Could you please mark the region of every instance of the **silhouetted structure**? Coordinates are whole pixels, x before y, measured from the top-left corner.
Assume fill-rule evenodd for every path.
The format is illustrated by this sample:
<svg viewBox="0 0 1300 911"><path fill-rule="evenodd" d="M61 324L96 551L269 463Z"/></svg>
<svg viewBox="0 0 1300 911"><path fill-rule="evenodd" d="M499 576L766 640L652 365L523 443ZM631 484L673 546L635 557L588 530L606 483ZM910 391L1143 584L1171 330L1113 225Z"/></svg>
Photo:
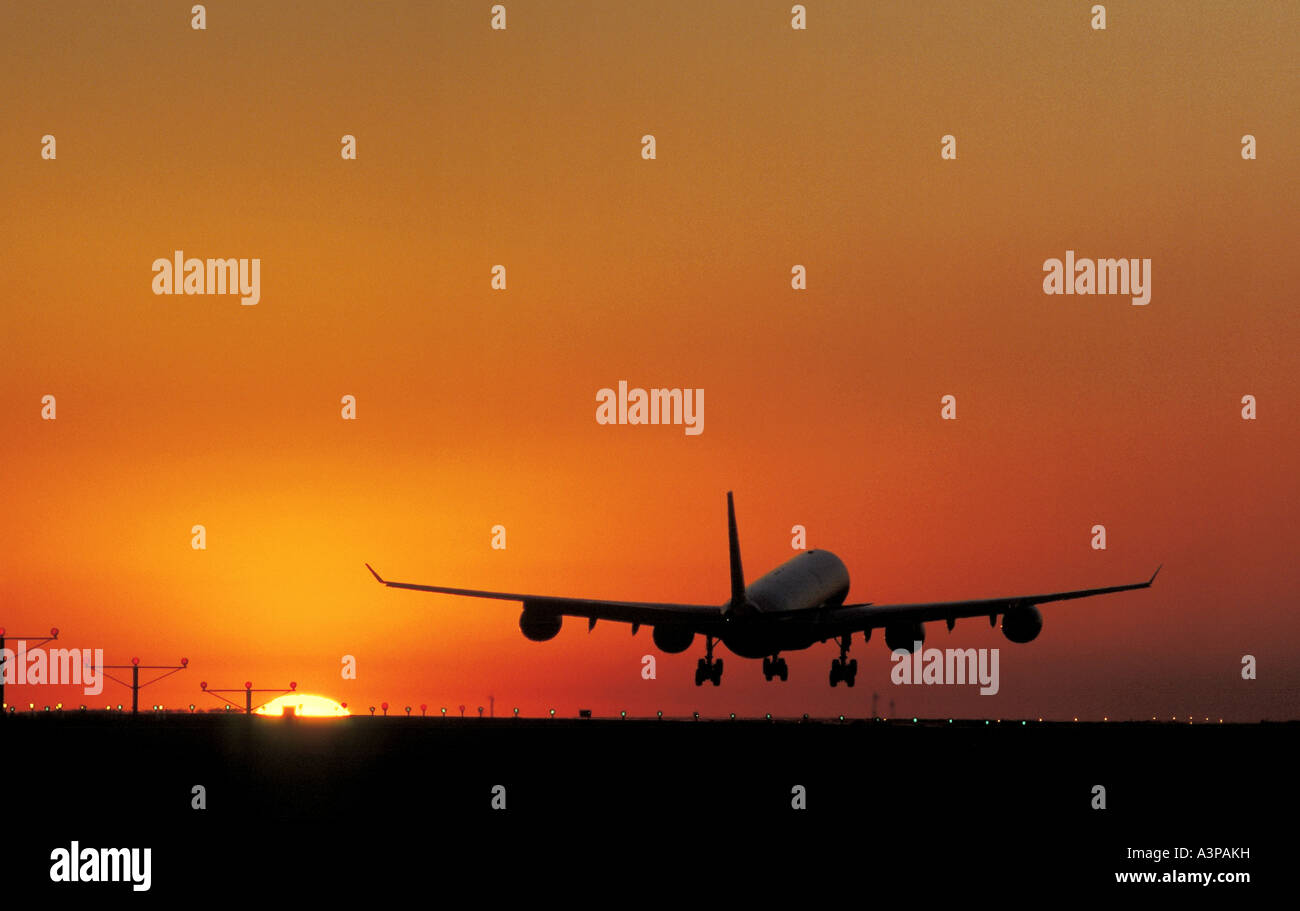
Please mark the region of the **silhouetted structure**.
<svg viewBox="0 0 1300 911"><path fill-rule="evenodd" d="M188 658L182 658L179 666L140 666L138 657L133 657L131 665L117 666L104 665L104 677L131 689L132 693L131 710L132 714L138 714L138 695L140 687L149 685L186 668L188 663ZM107 674L107 670L121 670L129 668L132 672L131 684ZM141 669L147 670L156 669L167 672L141 684L139 680L139 673Z"/></svg>
<svg viewBox="0 0 1300 911"><path fill-rule="evenodd" d="M213 695L239 709L239 704L220 694L234 692L243 692L245 696L244 713L251 715L254 709L272 700L266 699L254 706L252 700L253 692L262 693L268 692L282 695L296 690L296 682L291 681L287 689L275 689L271 688L263 689L253 689L251 681L247 681L242 689L209 689L206 681L202 681L200 685L203 692Z"/></svg>
<svg viewBox="0 0 1300 911"><path fill-rule="evenodd" d="M5 672L5 662L2 651L5 647L6 630L0 626L0 717L4 714L3 707L6 703L5 698L4 678ZM49 641L57 639L58 635L58 627L51 629L50 635L45 637L15 636L11 638L23 641L30 639L38 639L34 646L38 647Z"/></svg>

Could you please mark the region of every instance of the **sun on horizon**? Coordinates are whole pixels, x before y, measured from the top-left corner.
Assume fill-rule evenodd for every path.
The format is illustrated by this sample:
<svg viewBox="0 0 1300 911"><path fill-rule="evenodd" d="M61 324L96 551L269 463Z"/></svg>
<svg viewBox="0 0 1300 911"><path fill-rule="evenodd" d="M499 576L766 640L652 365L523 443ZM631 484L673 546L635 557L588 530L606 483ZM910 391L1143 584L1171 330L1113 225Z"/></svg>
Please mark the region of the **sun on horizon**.
<svg viewBox="0 0 1300 911"><path fill-rule="evenodd" d="M297 717L345 717L351 715L345 705L327 697L313 694L287 693L274 699L253 711L258 715L279 717L285 715L287 710Z"/></svg>

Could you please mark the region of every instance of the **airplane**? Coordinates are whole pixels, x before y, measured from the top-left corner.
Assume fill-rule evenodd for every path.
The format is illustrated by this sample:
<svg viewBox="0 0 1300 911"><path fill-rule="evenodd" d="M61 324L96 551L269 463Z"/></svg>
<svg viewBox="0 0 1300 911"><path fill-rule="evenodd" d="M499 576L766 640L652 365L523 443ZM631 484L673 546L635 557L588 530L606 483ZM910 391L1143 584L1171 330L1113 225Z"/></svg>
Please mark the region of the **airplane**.
<svg viewBox="0 0 1300 911"><path fill-rule="evenodd" d="M887 648L911 653L925 638L924 623L943 620L951 632L957 619L987 616L993 627L1001 615L1003 636L1015 643L1028 643L1038 636L1044 622L1036 605L1150 587L1161 567L1145 582L1083 590L961 601L903 604L845 603L850 583L846 565L830 551L815 549L799 554L747 586L744 580L732 492L727 492L731 598L721 605L610 601L473 590L387 581L365 563L374 578L387 587L523 603L519 624L526 639L546 642L559 634L564 616L586 618L589 632L599 619L630 623L634 636L642 625L651 625L654 645L667 654L682 653L691 647L697 634L705 636L705 656L698 660L694 683L720 685L724 659L714 657L715 640L739 657L762 660L764 679L788 681L788 667L781 653L800 650L835 639L841 654L832 661L829 682L854 687L858 664L847 657L855 632L869 641L872 629L883 628Z"/></svg>

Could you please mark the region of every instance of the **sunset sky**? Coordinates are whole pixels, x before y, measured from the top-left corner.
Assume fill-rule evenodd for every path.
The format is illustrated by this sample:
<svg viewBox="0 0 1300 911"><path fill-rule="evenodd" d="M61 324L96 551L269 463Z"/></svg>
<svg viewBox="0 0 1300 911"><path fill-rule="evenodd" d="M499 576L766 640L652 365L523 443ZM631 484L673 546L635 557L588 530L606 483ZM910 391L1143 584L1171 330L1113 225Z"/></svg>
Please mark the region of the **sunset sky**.
<svg viewBox="0 0 1300 911"><path fill-rule="evenodd" d="M867 714L873 690L901 716L1295 718L1300 684L1298 364L1300 73L1293 56L1300 10L1293 2L1109 4L1108 30L1091 30L1086 3L810 3L807 31L790 29L790 3L508 3L508 29L489 29L489 3L209 3L206 31L191 30L189 4L5 4L0 10L0 274L0 625L17 634L60 627L62 646L104 649L109 664L191 662L141 701L218 707L198 686L288 685L350 705L518 706L523 713ZM1001 689L891 686L883 634L855 646L857 688L827 686L833 644L789 654L790 682L765 683L758 664L726 653L722 687L692 685L702 640L681 656L656 652L647 629L569 619L552 642L525 641L516 604L383 589L362 564L398 581L595 598L722 603L728 595L725 492L733 489L748 580L790 557L793 524L849 566L852 601L901 602L1010 595L1141 581L1165 565L1151 590L1045 606L1040 638L1015 646L981 619L928 626L928 646L1001 647ZM618 383L705 389L704 431L597 424L595 392ZM152 294L153 259L186 256L261 258L261 300ZM1152 259L1152 298L1044 295L1043 262L1065 255ZM130 693L113 686L93 701L71 688L10 688L8 702L128 702ZM939 420L942 395L957 396L958 420ZM356 135L358 160L340 159L340 136ZM958 159L940 160L942 135L957 137ZM508 290L489 288L494 264L507 266ZM793 265L807 266L808 290L790 289ZM1090 548L1092 525L1106 525L1108 550ZM341 656L356 656L358 679L341 679ZM45 394L57 396L57 421L40 419ZM207 527L207 550L191 549L192 525ZM1245 394L1258 398L1258 420L1241 420ZM645 653L657 655L658 679L641 679ZM41 159L42 135L56 136L57 160ZM1246 654L1258 658L1258 680L1240 679ZM357 421L340 419L346 394L357 396ZM645 133L656 136L657 160L640 157ZM1246 133L1257 137L1258 160L1241 158ZM507 549L489 547L495 524L507 528Z"/></svg>

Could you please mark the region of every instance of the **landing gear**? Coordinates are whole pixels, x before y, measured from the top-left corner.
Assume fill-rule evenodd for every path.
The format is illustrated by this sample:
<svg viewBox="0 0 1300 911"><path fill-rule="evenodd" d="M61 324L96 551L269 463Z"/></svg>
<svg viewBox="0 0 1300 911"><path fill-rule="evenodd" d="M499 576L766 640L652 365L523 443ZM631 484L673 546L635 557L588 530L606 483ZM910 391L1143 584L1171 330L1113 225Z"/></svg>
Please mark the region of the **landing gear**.
<svg viewBox="0 0 1300 911"><path fill-rule="evenodd" d="M705 680L710 680L715 687L720 685L723 668L723 660L719 658L715 660L713 656L713 648L714 640L713 636L706 636L706 657L698 660L695 676L695 684L700 687Z"/></svg>
<svg viewBox="0 0 1300 911"><path fill-rule="evenodd" d="M858 663L855 658L851 660L846 657L851 644L851 633L847 633L838 639L840 646L840 657L832 661L829 679L832 688L842 681L849 687L854 687Z"/></svg>
<svg viewBox="0 0 1300 911"><path fill-rule="evenodd" d="M836 686L841 680L849 687L854 687L857 668L857 660L853 659L846 662L841 659L833 659L829 678L831 687Z"/></svg>
<svg viewBox="0 0 1300 911"><path fill-rule="evenodd" d="M785 659L774 656L771 658L763 658L763 673L766 680L770 682L775 677L779 677L783 683L788 680L788 669Z"/></svg>
<svg viewBox="0 0 1300 911"><path fill-rule="evenodd" d="M709 660L702 658L698 660L694 683L699 687L706 680L711 681L714 686L720 685L723 668L723 659Z"/></svg>

